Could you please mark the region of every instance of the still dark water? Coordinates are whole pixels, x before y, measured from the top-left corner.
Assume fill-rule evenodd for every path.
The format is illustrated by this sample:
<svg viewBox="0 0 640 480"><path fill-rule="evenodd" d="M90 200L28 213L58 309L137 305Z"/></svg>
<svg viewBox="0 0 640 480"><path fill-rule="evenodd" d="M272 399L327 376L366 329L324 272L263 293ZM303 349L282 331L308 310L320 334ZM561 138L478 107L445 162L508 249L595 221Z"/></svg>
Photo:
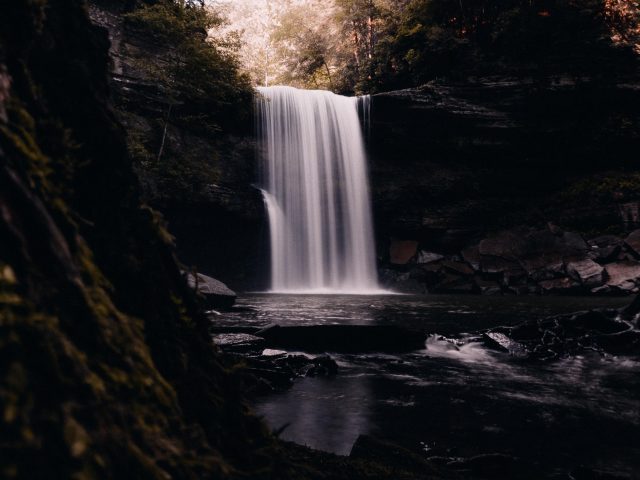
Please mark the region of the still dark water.
<svg viewBox="0 0 640 480"><path fill-rule="evenodd" d="M315 448L347 456L359 434L368 434L387 439L429 456L470 456L485 453L506 453L522 459L531 467L521 478L548 478L581 465L640 479L640 362L638 358L608 357L586 355L549 363L535 363L518 360L472 342L458 349L434 336L427 341L423 350L397 355L369 354L347 355L331 354L341 367L336 378L300 378L290 390L257 399L254 408L275 429L288 424L281 437ZM437 334L464 338L466 334L493 326L515 324L527 319L592 308L624 306L629 299L536 297L424 296L319 296L252 294L239 299L238 306L249 308L215 321L220 325L241 325L396 324Z"/></svg>

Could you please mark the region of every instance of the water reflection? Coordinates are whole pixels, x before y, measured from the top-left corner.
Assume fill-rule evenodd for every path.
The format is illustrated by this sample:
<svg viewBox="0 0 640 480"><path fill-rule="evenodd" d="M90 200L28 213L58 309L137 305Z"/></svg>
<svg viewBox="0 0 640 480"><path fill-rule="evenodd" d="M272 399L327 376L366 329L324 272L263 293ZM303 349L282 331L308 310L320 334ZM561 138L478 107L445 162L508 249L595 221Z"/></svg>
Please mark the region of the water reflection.
<svg viewBox="0 0 640 480"><path fill-rule="evenodd" d="M564 474L579 465L634 476L640 469L640 397L640 363L635 359L585 355L550 363L538 363L516 359L469 342L455 346L434 335L426 344L424 350L401 355L332 355L341 367L336 378L307 378L299 380L289 391L261 399L255 406L274 429L290 424L283 434L283 438L331 452L347 455L359 434L374 434L428 455L464 456L500 452L525 460L531 467L531 478L549 478L559 472ZM531 318L595 307L615 307L623 305L627 300L614 299L438 297L321 297L256 295L242 299L243 304L254 308L226 319L230 324L255 325L278 323L285 325L350 324L395 324L470 340L463 333L500 324L512 324Z"/></svg>
<svg viewBox="0 0 640 480"><path fill-rule="evenodd" d="M264 326L270 324L293 325L344 324L358 324L397 325L442 334L464 331L472 331L500 324L506 325L518 323L526 319L593 308L618 308L627 304L628 300L624 298L570 297L504 297L436 295L304 295L255 294L243 294L238 298L236 310L214 320L219 325L249 325Z"/></svg>
<svg viewBox="0 0 640 480"><path fill-rule="evenodd" d="M373 427L370 415L370 409L373 397L367 376L357 375L341 375L335 379L319 378L303 378L288 392L264 398L255 405L256 411L265 418L272 429L276 430L288 424L280 437L313 448L348 456L353 444L359 435L369 433Z"/></svg>

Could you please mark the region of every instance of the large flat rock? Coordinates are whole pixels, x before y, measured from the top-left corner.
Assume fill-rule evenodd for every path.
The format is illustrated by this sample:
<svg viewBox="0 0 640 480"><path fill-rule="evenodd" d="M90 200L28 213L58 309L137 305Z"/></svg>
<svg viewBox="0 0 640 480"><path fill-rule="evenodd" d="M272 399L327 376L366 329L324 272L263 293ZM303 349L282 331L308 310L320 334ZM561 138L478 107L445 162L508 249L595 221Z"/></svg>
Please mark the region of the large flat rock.
<svg viewBox="0 0 640 480"><path fill-rule="evenodd" d="M273 325L255 333L255 335L264 338L266 347L276 348L295 349L310 352L337 352L348 353L371 352L384 352L389 353L410 351L423 349L425 345L426 334L394 326L362 325L330 325L308 326L283 326Z"/></svg>

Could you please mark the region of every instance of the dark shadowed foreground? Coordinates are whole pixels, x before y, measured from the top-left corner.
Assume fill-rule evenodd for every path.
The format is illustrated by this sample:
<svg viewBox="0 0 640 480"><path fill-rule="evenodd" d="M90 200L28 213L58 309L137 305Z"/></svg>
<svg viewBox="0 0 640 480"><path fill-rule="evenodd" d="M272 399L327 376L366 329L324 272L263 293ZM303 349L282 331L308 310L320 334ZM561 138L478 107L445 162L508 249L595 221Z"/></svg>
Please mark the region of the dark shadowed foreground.
<svg viewBox="0 0 640 480"><path fill-rule="evenodd" d="M155 213L141 204L121 126L110 111L107 85L108 43L106 32L90 25L85 4L80 0L16 1L4 6L0 18L0 407L0 477L5 478L359 478L411 478L415 475L361 461L344 459L278 443L244 405L233 370L224 366L210 342L206 320L173 255L172 239Z"/></svg>

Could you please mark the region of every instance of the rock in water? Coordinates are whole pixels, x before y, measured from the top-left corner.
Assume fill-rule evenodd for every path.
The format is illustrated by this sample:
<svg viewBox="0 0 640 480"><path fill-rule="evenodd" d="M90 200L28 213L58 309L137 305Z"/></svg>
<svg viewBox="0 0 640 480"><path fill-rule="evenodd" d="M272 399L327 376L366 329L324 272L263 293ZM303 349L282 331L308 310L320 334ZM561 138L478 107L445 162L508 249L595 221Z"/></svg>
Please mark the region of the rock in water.
<svg viewBox="0 0 640 480"><path fill-rule="evenodd" d="M625 240L626 245L631 249L635 256L640 256L640 228L630 233L628 237Z"/></svg>
<svg viewBox="0 0 640 480"><path fill-rule="evenodd" d="M494 331L495 332L488 332L483 335L483 339L485 340L485 344L489 347L508 352L511 355L519 357L525 357L528 353L526 347L519 343L513 340L503 333Z"/></svg>
<svg viewBox="0 0 640 480"><path fill-rule="evenodd" d="M576 280L579 281L585 286L589 288L594 288L600 286L604 283L604 268L589 258L581 260L568 263L567 267L567 271L570 276Z"/></svg>
<svg viewBox="0 0 640 480"><path fill-rule="evenodd" d="M220 308L229 308L233 306L237 297L236 293L230 289L222 282L211 277L198 273L194 274L189 272L187 275L187 280L190 286L198 291L205 299L207 308L211 309Z"/></svg>

